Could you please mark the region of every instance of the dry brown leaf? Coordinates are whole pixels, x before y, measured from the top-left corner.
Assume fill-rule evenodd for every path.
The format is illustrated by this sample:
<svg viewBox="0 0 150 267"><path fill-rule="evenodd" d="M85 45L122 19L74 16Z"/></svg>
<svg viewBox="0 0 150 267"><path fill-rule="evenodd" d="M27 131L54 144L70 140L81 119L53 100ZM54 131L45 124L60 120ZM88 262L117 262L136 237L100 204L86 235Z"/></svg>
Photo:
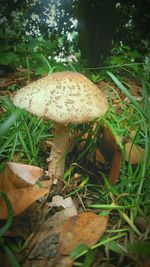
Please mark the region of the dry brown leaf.
<svg viewBox="0 0 150 267"><path fill-rule="evenodd" d="M61 256L59 257L55 260L55 261L53 266L51 267L72 267L73 265L73 260L71 260L71 258L67 256Z"/></svg>
<svg viewBox="0 0 150 267"><path fill-rule="evenodd" d="M27 258L26 262L21 265L23 267L71 267L73 266L73 262L70 257L66 256L64 256L58 257L60 256L54 258L40 259L36 259L36 258L33 260L28 260ZM6 266L9 267L11 266Z"/></svg>
<svg viewBox="0 0 150 267"><path fill-rule="evenodd" d="M35 184L43 174L43 169L42 169L39 167L26 164L12 162L8 162L8 165L10 168L14 173L17 176L25 181L30 184Z"/></svg>
<svg viewBox="0 0 150 267"><path fill-rule="evenodd" d="M107 226L107 224L108 218L104 216L99 216L91 212L86 212L72 217L63 225L60 234L60 247L59 247L61 255L70 255L71 251L78 245L82 243L84 243L90 246L94 245L99 239L103 234Z"/></svg>
<svg viewBox="0 0 150 267"><path fill-rule="evenodd" d="M17 189L6 192L7 196L11 203L13 211L13 215L15 216L21 213L35 201L41 197L49 192L49 187L50 181L46 181L41 183L41 186L37 185L36 184L28 187L27 188ZM0 198L0 219L6 219L8 215L7 210L6 204L5 203L1 196Z"/></svg>
<svg viewBox="0 0 150 267"><path fill-rule="evenodd" d="M11 94L12 93L8 90L3 90L1 91L0 89L0 96L3 96L1 97L6 96L10 96ZM0 86L1 88L1 83Z"/></svg>
<svg viewBox="0 0 150 267"><path fill-rule="evenodd" d="M100 163L104 163L103 164L105 163L105 159L103 155L99 149L96 149L96 161Z"/></svg>
<svg viewBox="0 0 150 267"><path fill-rule="evenodd" d="M120 150L116 150L118 151L115 151L113 158L110 164L110 169L109 173L108 177L109 175L109 180L111 184L116 184L118 180L119 175L121 167L122 159L122 152Z"/></svg>
<svg viewBox="0 0 150 267"><path fill-rule="evenodd" d="M62 225L71 217L77 214L74 210L73 212L71 207L64 209L45 220L41 223L39 225L38 231L36 231L34 236L31 241L28 248L28 251L26 250L23 256L23 261L25 261L25 263L21 266L24 267L34 266L39 267L70 267L73 265L73 261L68 257L60 255L58 245L59 247L59 235ZM47 210L44 216L44 219L46 214L47 216ZM48 206L46 205L45 209Z"/></svg>
<svg viewBox="0 0 150 267"><path fill-rule="evenodd" d="M144 263L144 267L150 267L150 256L148 256L145 261Z"/></svg>
<svg viewBox="0 0 150 267"><path fill-rule="evenodd" d="M122 158L122 152L120 148L117 140L114 134L111 130L111 129L104 125L102 137L100 144L100 149L102 152L104 156L108 161L110 164L110 170L108 175L110 183L113 184L117 183L119 177L119 173L121 168Z"/></svg>
<svg viewBox="0 0 150 267"><path fill-rule="evenodd" d="M10 162L8 162L6 167L4 171L0 174L0 190L4 192L7 192L14 189L24 188L29 186L35 184L38 180L43 174L43 169L40 168L35 166L25 164Z"/></svg>
<svg viewBox="0 0 150 267"><path fill-rule="evenodd" d="M129 143L126 143L125 147L126 155L126 160L131 162L131 164L136 164L143 160L144 156L144 149L142 147L138 146L137 146L131 142L127 142Z"/></svg>
<svg viewBox="0 0 150 267"><path fill-rule="evenodd" d="M5 78L2 83L1 81L0 84L0 88L3 88L11 85L16 83L16 80L14 80L10 79L12 80L8 79L6 80Z"/></svg>
<svg viewBox="0 0 150 267"><path fill-rule="evenodd" d="M104 164L106 161L103 155L99 149L96 149L96 162L100 164ZM93 156L89 154L90 155L87 155L88 160L92 162L93 162Z"/></svg>
<svg viewBox="0 0 150 267"><path fill-rule="evenodd" d="M100 163L104 164L106 160L105 160L106 158L110 165L110 170L108 175L110 183L113 184L117 183L121 167L122 159L122 152L120 148L116 137L112 131L111 130L111 129L106 126L104 126L103 129L102 137L100 139L100 145L98 149L96 151L96 160L99 164ZM87 132L84 136L85 140L88 136L88 133ZM92 160L90 156L89 155L89 160ZM84 145L81 145L81 149L82 147ZM94 134L93 137L91 138L94 138Z"/></svg>
<svg viewBox="0 0 150 267"><path fill-rule="evenodd" d="M104 125L103 130L101 144L101 145L100 149L108 161L112 161L111 160L115 151L117 151L119 147L116 137L109 127L105 126Z"/></svg>

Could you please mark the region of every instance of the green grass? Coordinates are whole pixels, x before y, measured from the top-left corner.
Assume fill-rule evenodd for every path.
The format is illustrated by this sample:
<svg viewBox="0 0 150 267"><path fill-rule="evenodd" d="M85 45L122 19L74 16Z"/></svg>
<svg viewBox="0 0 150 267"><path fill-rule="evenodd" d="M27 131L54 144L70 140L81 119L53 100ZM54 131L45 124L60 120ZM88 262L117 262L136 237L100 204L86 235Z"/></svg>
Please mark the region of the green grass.
<svg viewBox="0 0 150 267"><path fill-rule="evenodd" d="M122 247L122 252L129 257L130 248L127 248L126 241L127 239L127 244L139 242L148 240L146 233L143 233L136 223L136 218L141 217L148 223L150 223L150 170L149 166L150 152L150 115L149 104L147 100L147 89L144 83L143 94L142 107L127 90L117 78L113 74L108 73L120 90L126 95L130 102L128 103L123 102L119 97L118 93L114 89L116 96L120 102L121 113L116 113L115 111L110 94L109 95L110 108L108 112L98 123L97 129L93 132L92 126L83 128L83 135L88 132L89 136L86 140L81 154L77 156L78 164L73 172L82 173L81 180L81 185L84 180L86 175L87 178L83 188L80 186L68 194L71 195L75 195L79 193L83 196L82 199L87 209L101 211L109 210L109 217L110 223L108 232L106 231L105 237L106 243L111 241L111 238L115 240L113 245ZM135 145L139 145L143 147L145 151L144 159L135 166L133 166L128 162L125 161L125 153L124 146L120 141L120 146L123 152L123 160L118 184L112 186L104 173L100 173L98 174L104 178L104 184L101 183L101 179L99 177L99 185L90 182L92 177L86 168L84 171L81 167L83 162L85 161L84 157L89 153L94 153L98 145L98 139L100 135L100 128L103 123L107 124L113 132L119 141L122 137L126 139L130 138ZM119 235L120 230L124 231L124 241L122 241L122 236ZM93 248L106 244L101 241L95 246ZM131 137L131 133L134 129L135 132L134 137ZM96 138L92 141L92 134L96 134ZM86 206L87 199L92 203ZM110 251L114 251L112 247L108 246ZM68 178L71 182L71 177Z"/></svg>
<svg viewBox="0 0 150 267"><path fill-rule="evenodd" d="M112 73L108 72L109 76L117 86L128 98L130 102L125 102L121 100L117 91L113 89L120 106L120 112L116 113L109 87L109 103L110 107L106 115L97 121L97 126L93 131L93 124L76 126L72 126L72 133L81 133L76 137L72 152L69 153L66 163L66 171L64 175L65 186L63 192L66 196L70 195L76 197L84 209L96 211L100 214L104 212L109 215L109 225L105 234L100 240L92 249L93 250L101 248L114 253L116 259L118 254L129 257L129 249L126 244L147 240L146 233L143 233L136 223L137 216L143 217L146 222L150 223L150 171L149 167L150 149L150 107L147 98L147 84L143 81L143 92L142 107L133 97L130 93L116 77ZM0 100L2 108L6 111L1 114L0 133L1 137L0 142L0 169L2 170L8 161L12 161L15 155L20 160L18 161L47 168L46 161L47 156L43 147L43 141L52 136L51 130L53 125L51 122L45 122L22 110L15 108L9 99L3 98ZM104 166L100 169L96 169L95 165L95 153L99 145L100 136L103 124L107 124L114 133L123 152L123 160L118 183L112 186L109 182ZM133 143L142 146L145 150L145 155L142 162L133 167L130 163L125 161L125 152L122 140L128 140L130 137ZM80 256L86 254L91 253L88 248L75 253L76 266L82 266ZM88 138L84 141L84 145L81 152L78 149L78 145L84 138L85 133L88 133ZM92 155L93 160L92 167L88 167L89 163L87 159L88 154ZM76 187L73 183L75 173L79 175ZM135 131L134 137L131 138L131 131ZM95 135L94 139L91 137Z"/></svg>
<svg viewBox="0 0 150 267"><path fill-rule="evenodd" d="M50 129L52 128L52 123L48 122L44 123L43 121L32 115L23 110L16 108L7 97L0 99L1 105L5 111L1 116L0 131L0 137L1 135L0 144L0 157L1 167L6 164L7 161L12 161L15 155L22 162L34 165L40 165L42 164L41 160L42 142L49 137L51 137L51 133Z"/></svg>

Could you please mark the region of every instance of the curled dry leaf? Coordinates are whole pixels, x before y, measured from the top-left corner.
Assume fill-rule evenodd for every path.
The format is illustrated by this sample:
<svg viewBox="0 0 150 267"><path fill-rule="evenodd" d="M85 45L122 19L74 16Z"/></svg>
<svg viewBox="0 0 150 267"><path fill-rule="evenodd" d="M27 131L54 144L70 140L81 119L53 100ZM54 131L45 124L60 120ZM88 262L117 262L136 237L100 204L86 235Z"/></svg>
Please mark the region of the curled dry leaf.
<svg viewBox="0 0 150 267"><path fill-rule="evenodd" d="M35 184L26 188L19 189L13 190L6 192L7 196L11 203L13 211L13 215L15 216L21 213L35 201L41 197L49 192L49 181L44 181L46 182L41 183L41 186ZM7 209L6 205L4 201L0 196L0 219L6 219L8 215L7 210Z"/></svg>
<svg viewBox="0 0 150 267"><path fill-rule="evenodd" d="M125 147L126 155L126 160L131 162L131 164L136 164L143 160L144 156L144 149L141 147L136 145L131 142L127 142L129 143L126 143Z"/></svg>
<svg viewBox="0 0 150 267"><path fill-rule="evenodd" d="M8 162L6 167L4 171L0 174L0 190L4 192L6 192L15 189L24 188L29 186L35 184L38 180L43 174L43 169L40 168L35 166L25 164L10 162Z"/></svg>
<svg viewBox="0 0 150 267"><path fill-rule="evenodd" d="M100 149L102 152L104 156L108 161L110 164L110 170L108 175L110 183L113 184L117 183L121 167L122 159L122 152L119 145L117 138L111 130L111 129L104 125L102 137L100 143Z"/></svg>
<svg viewBox="0 0 150 267"><path fill-rule="evenodd" d="M104 125L103 129L102 138L100 140L100 147L99 147L101 152L102 152L105 158L106 158L110 163L112 159L114 155L115 150L116 151L121 149L120 148L119 144L120 140L118 138L108 126Z"/></svg>
<svg viewBox="0 0 150 267"><path fill-rule="evenodd" d="M42 221L44 222L39 224L38 231L36 231L30 243L29 242L28 250L24 251L23 259L25 259L25 263L21 266L24 267L34 266L39 267L70 267L73 265L73 261L68 256L64 256L60 255L59 250L59 235L62 225L71 217L78 214L77 213L72 205L71 207L64 208L63 210L57 212L46 220L45 219ZM43 211L44 213L44 219L47 215L49 209L48 205L46 205ZM53 205L54 204L54 200L52 200Z"/></svg>
<svg viewBox="0 0 150 267"><path fill-rule="evenodd" d="M96 149L96 161L100 163L104 163L103 164L105 163L105 159L103 155L99 149Z"/></svg>
<svg viewBox="0 0 150 267"><path fill-rule="evenodd" d="M12 162L8 162L8 165L9 167L13 172L16 176L22 179L28 183L31 184L35 184L43 174L44 170L39 167L26 164Z"/></svg>
<svg viewBox="0 0 150 267"><path fill-rule="evenodd" d="M121 151L118 138L108 126L104 125L103 128L102 136L99 141L100 141L99 148L97 148L96 153L96 160L99 164L100 163L104 164L106 160L109 162L110 166L110 170L108 175L110 183L113 184L117 183L121 167L122 159L122 151ZM85 140L88 136L88 133L87 132L84 136ZM92 160L90 156L89 157L90 162ZM83 144L81 144L80 146L82 149ZM92 137L94 140L94 135Z"/></svg>
<svg viewBox="0 0 150 267"><path fill-rule="evenodd" d="M49 258L42 259L38 259L34 258L32 262L31 258L29 261L27 258L26 262L23 263L22 267L71 267L73 266L73 262L69 256L63 257L65 256L59 256L59 255L54 258L49 257Z"/></svg>
<svg viewBox="0 0 150 267"><path fill-rule="evenodd" d="M108 177L109 175L109 180L111 184L116 184L116 183L118 180L119 175L121 167L122 159L122 152L120 150L116 150L114 153L114 155L110 164L110 169L109 173Z"/></svg>
<svg viewBox="0 0 150 267"><path fill-rule="evenodd" d="M64 255L70 255L71 251L78 245L82 243L84 243L90 246L94 245L99 239L103 234L107 226L108 218L105 216L99 216L91 212L86 212L72 217L63 225L61 230L60 233L60 244L59 249L61 254Z"/></svg>

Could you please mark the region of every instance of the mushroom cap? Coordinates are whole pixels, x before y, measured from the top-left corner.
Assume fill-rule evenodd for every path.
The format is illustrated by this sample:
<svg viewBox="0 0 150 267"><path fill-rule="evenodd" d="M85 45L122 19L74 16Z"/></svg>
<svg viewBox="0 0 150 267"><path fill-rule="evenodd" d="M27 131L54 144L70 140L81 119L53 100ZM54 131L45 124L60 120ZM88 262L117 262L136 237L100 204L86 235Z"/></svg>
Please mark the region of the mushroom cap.
<svg viewBox="0 0 150 267"><path fill-rule="evenodd" d="M42 118L50 119L58 123L64 124L73 123L81 123L88 122L103 115L107 110L108 106L106 97L102 93L90 80L81 74L73 72L66 71L64 72L58 72L51 74L32 83L24 87L15 93L15 94L12 98L13 103L18 107L23 108L36 115Z"/></svg>

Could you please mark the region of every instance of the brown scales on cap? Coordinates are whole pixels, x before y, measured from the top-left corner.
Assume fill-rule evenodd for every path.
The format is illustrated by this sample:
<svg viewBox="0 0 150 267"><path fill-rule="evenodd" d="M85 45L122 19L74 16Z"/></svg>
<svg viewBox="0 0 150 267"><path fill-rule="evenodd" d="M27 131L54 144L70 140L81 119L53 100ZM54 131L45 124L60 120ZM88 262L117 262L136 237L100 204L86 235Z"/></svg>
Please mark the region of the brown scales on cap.
<svg viewBox="0 0 150 267"><path fill-rule="evenodd" d="M62 179L63 172L64 172L65 154L69 138L69 133L68 124L78 124L92 121L92 120L101 116L107 111L108 106L106 97L103 96L101 92L91 81L81 74L73 72L69 72L60 72L51 74L28 85L24 87L20 90L14 95L12 100L15 105L21 108L24 108L30 112L38 116L38 117L50 119L56 123L55 132L54 143L54 147L51 152L51 161L49 164L48 172L50 177L53 176L58 179Z"/></svg>

